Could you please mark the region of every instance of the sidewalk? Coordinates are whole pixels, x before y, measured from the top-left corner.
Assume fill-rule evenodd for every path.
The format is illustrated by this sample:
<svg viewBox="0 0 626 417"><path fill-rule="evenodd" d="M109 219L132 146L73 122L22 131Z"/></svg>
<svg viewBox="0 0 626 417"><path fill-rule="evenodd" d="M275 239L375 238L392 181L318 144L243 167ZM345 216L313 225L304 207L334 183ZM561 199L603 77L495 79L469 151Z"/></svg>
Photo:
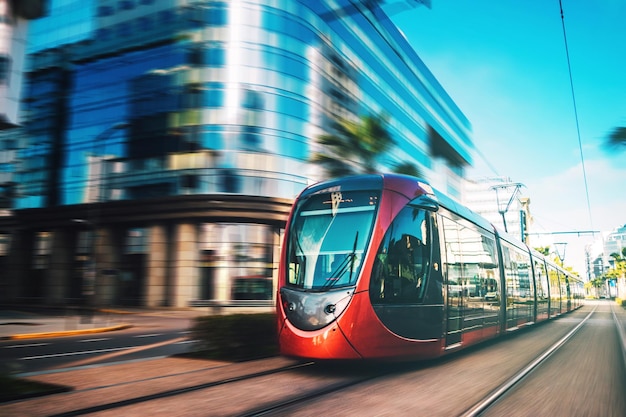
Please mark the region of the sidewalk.
<svg viewBox="0 0 626 417"><path fill-rule="evenodd" d="M99 310L89 313L78 310L69 310L63 313L57 312L45 314L13 310L0 310L0 340L15 340L67 336L78 334L98 333L119 330L134 327L125 320L125 311L115 311Z"/></svg>

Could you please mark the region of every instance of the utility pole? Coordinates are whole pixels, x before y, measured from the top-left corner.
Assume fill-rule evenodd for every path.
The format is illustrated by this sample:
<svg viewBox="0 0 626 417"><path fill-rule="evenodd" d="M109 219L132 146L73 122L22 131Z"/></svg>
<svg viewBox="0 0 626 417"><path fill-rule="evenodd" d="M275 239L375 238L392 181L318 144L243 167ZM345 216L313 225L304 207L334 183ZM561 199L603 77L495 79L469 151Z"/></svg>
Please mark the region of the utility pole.
<svg viewBox="0 0 626 417"><path fill-rule="evenodd" d="M490 187L490 189L495 190L496 194L496 198L498 209L503 221L505 232L508 232L507 227L506 219L505 215L514 199L519 191L519 189L525 184L519 183L505 183L496 185ZM514 188L507 200L508 190ZM524 236L521 237L524 239Z"/></svg>

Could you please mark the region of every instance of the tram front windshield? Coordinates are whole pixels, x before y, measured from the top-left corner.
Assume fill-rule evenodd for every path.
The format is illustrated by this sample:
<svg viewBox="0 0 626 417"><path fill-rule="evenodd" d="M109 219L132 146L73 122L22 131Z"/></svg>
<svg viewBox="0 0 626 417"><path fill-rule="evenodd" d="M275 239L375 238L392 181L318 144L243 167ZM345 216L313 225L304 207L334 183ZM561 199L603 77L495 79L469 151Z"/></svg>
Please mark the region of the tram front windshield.
<svg viewBox="0 0 626 417"><path fill-rule="evenodd" d="M297 204L289 232L287 245L288 267L288 286L309 290L322 290L355 285L368 244L378 205L379 193L372 191L335 191L311 195Z"/></svg>

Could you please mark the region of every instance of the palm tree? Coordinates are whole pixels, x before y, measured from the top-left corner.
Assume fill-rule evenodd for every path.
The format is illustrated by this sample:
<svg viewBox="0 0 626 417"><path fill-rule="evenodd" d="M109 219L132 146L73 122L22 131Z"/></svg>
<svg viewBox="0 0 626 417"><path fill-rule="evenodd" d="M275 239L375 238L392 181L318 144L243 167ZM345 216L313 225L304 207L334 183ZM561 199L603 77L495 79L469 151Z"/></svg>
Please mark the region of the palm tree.
<svg viewBox="0 0 626 417"><path fill-rule="evenodd" d="M607 141L607 145L614 148L618 147L622 147L626 148L626 127L616 127L609 135Z"/></svg>
<svg viewBox="0 0 626 417"><path fill-rule="evenodd" d="M616 252L610 254L614 261L611 269L606 273L607 277L615 281L615 284L617 292L617 296L622 299L624 299L626 294L626 247L621 249L621 254Z"/></svg>
<svg viewBox="0 0 626 417"><path fill-rule="evenodd" d="M352 121L344 119L339 120L334 124L335 133L322 135L317 139L318 143L324 147L324 151L314 153L309 160L323 167L328 178L363 173L378 173L377 161L393 147L395 143L387 127L388 119L387 115L368 115L360 117L358 121ZM419 169L413 164L409 162L404 162L394 166L394 172L417 176L421 176Z"/></svg>
<svg viewBox="0 0 626 417"><path fill-rule="evenodd" d="M393 172L395 173L408 175L421 178L423 174L419 168L414 164L408 161L398 163L393 166Z"/></svg>

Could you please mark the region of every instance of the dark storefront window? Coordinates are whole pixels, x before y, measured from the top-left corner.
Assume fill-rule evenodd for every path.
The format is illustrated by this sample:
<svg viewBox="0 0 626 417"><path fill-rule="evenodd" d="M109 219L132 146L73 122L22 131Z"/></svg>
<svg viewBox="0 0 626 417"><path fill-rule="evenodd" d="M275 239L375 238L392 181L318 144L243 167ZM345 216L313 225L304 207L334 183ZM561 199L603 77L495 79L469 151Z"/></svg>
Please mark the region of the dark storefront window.
<svg viewBox="0 0 626 417"><path fill-rule="evenodd" d="M201 224L200 239L200 278L198 295L201 299L226 301L233 300L273 300L273 278L275 266L273 262L274 258L274 229L270 226L258 224L240 224L223 223L219 224Z"/></svg>
<svg viewBox="0 0 626 417"><path fill-rule="evenodd" d="M137 306L143 304L143 292L145 285L145 281L147 258L149 250L149 236L148 229L142 228L133 228L126 231L124 253L122 259L121 271L119 273L118 300L121 305L126 305Z"/></svg>

